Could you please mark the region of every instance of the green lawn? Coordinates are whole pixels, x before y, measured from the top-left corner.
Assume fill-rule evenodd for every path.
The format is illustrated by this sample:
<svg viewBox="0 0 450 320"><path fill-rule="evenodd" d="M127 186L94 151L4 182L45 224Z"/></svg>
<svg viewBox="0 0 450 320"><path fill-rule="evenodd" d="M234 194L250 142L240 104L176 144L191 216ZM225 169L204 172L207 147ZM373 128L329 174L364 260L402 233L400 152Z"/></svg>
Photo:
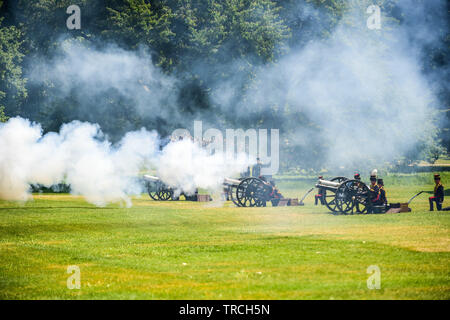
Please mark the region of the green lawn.
<svg viewBox="0 0 450 320"><path fill-rule="evenodd" d="M423 194L414 200L411 213L373 215L333 216L323 207L314 207L311 195L306 201L306 206L275 208L236 208L228 203L223 207L220 203L154 202L146 195L134 200L132 209L113 205L104 208L96 208L78 197L62 194L34 195L34 201L23 204L0 200L0 299L450 299L450 212L428 212L427 194ZM422 185L418 187L413 183L400 186L388 187L388 196L392 202L404 201L422 189L432 190L432 185ZM81 271L81 290L71 290L66 287L68 265L78 265ZM381 290L368 290L366 282L369 275L365 272L370 265L377 265L381 271ZM309 187L304 183L289 181L279 185L285 195L298 197Z"/></svg>

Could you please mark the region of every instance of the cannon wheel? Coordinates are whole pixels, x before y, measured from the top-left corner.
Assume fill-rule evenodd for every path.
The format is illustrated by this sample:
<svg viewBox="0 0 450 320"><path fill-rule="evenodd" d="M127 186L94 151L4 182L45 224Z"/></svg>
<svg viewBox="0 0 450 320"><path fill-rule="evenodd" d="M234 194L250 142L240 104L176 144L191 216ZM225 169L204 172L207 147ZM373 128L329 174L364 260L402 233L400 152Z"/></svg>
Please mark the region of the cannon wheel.
<svg viewBox="0 0 450 320"><path fill-rule="evenodd" d="M336 201L339 211L345 214L362 213L366 213L369 205L370 205L369 193L369 189L363 182L356 180L348 180L341 184L336 193Z"/></svg>
<svg viewBox="0 0 450 320"><path fill-rule="evenodd" d="M236 197L240 207L263 207L266 203L265 193L266 191L265 185L263 181L257 178L246 178L237 186L236 191Z"/></svg>
<svg viewBox="0 0 450 320"><path fill-rule="evenodd" d="M149 195L154 201L158 201L159 200L158 195L158 191L156 187L149 184L147 186L147 190Z"/></svg>
<svg viewBox="0 0 450 320"><path fill-rule="evenodd" d="M230 185L228 188L228 198L231 199L234 204L239 207L241 206L237 198L237 186L234 185Z"/></svg>
<svg viewBox="0 0 450 320"><path fill-rule="evenodd" d="M336 193L330 190L326 190L325 193L324 199L326 207L331 211L336 214L339 210L336 200ZM347 180L349 180L345 177L336 177L330 180L331 181L341 183Z"/></svg>
<svg viewBox="0 0 450 320"><path fill-rule="evenodd" d="M158 199L164 201L171 200L173 196L173 191L169 189L165 189L163 188L158 191Z"/></svg>

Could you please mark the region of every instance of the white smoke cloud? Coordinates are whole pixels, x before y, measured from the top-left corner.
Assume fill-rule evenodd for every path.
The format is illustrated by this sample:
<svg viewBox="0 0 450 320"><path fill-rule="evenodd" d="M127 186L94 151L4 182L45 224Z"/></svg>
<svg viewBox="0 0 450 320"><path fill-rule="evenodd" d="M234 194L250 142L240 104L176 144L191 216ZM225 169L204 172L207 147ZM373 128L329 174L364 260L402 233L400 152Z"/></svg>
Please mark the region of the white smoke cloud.
<svg viewBox="0 0 450 320"><path fill-rule="evenodd" d="M110 202L123 201L127 206L131 205L129 195L138 193L142 190L136 179L140 170L147 164L157 151L158 139L156 132L149 132L144 129L128 133L119 143L117 147L104 140L102 133L98 125L76 121L63 125L59 133L49 133L43 136L41 126L21 118L12 118L6 123L0 125L0 147L2 151L0 155L0 199L24 201L30 199L29 184L41 184L49 187L54 184L64 182L70 185L72 193L83 195L87 201L99 206L103 206Z"/></svg>
<svg viewBox="0 0 450 320"><path fill-rule="evenodd" d="M116 103L111 105L105 98L111 95L111 91L128 101L142 115L149 115L175 120L178 116L176 109L176 78L164 74L159 68L154 65L150 54L142 48L135 51L128 51L111 44L100 50L92 48L87 44L80 43L71 38L59 41L58 55L51 59L44 57L35 57L33 66L28 71L27 77L31 83L51 83L54 88L52 92L56 97L63 97L74 96L79 103L78 110L74 111L82 115L93 113L92 106L100 110L104 107L117 107Z"/></svg>
<svg viewBox="0 0 450 320"><path fill-rule="evenodd" d="M158 159L157 174L164 182L177 190L192 194L196 188L201 188L209 190L216 191L220 189L225 178L229 177L233 177L244 171L248 166L252 164L254 159L249 159L245 153L238 153L234 159L231 159L222 152L217 152L211 155L206 149L201 148L195 143L186 139L168 144L162 151Z"/></svg>
<svg viewBox="0 0 450 320"><path fill-rule="evenodd" d="M224 179L242 172L249 164L245 154L240 154L234 159L225 159L222 153L216 153L212 155L190 140L172 142L160 149L160 139L155 131L150 132L144 129L127 133L116 145L112 145L103 135L98 125L85 122L75 121L63 125L59 133L49 133L42 135L42 127L18 116L0 125L0 199L24 201L30 199L29 184L40 184L48 187L63 182L69 185L73 194L82 195L89 202L101 207L111 202L119 202L131 206L130 196L143 193L143 185L138 178L142 170L155 168L162 181L179 192L194 193L196 188L203 188L213 192L219 190Z"/></svg>
<svg viewBox="0 0 450 320"><path fill-rule="evenodd" d="M382 30L371 30L366 27L367 14L365 10L370 3L364 2L348 1L349 9L335 29L328 38L311 41L304 46L294 49L275 64L261 68L255 76L255 81L252 87L246 94L241 107L247 110L255 110L264 108L281 109L288 107L291 113L301 112L311 123L317 124L315 130L286 122L286 128L293 132L289 135L290 145L300 145L308 148L313 138L319 138L323 147L321 151L324 156L324 168L344 166L354 169L372 165L394 160L409 151L419 140L435 136L436 130L433 118L437 100L428 81L421 71L421 62L416 50L407 42L405 29L388 18L382 17ZM234 107L243 81L237 74L231 81L219 84L213 91L213 100L224 108ZM298 158L300 167L303 157L308 157L306 153Z"/></svg>

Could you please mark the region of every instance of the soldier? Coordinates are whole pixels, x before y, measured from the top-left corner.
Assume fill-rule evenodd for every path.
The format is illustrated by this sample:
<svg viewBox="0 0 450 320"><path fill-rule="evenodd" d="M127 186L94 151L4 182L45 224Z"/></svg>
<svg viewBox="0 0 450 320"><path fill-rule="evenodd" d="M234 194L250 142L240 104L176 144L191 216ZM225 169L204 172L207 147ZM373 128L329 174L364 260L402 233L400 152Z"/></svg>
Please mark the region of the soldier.
<svg viewBox="0 0 450 320"><path fill-rule="evenodd" d="M387 205L387 201L386 192L384 188L384 184L383 179L382 180L381 178L377 180L377 184L379 187L379 199L377 203L379 205Z"/></svg>
<svg viewBox="0 0 450 320"><path fill-rule="evenodd" d="M434 210L433 206L433 202L436 202L436 207L439 212L442 208L442 204L444 200L444 188L441 182L440 176L439 174L435 174L434 176L435 184L434 192L434 196L430 197L429 198L430 211Z"/></svg>
<svg viewBox="0 0 450 320"><path fill-rule="evenodd" d="M252 177L256 177L257 178L261 176L261 168L262 164L259 157L257 159L257 163L253 166L252 171Z"/></svg>
<svg viewBox="0 0 450 320"><path fill-rule="evenodd" d="M326 190L322 187L321 187L319 188L318 189L318 194L315 195L315 205L318 205L318 200L320 200L321 204L324 205L325 203ZM319 176L318 178L319 180L323 179L323 176Z"/></svg>
<svg viewBox="0 0 450 320"><path fill-rule="evenodd" d="M375 175L371 175L370 177L370 181L371 183L369 187L370 192L372 200L373 201L378 196L379 192L379 187L377 184L377 179Z"/></svg>
<svg viewBox="0 0 450 320"><path fill-rule="evenodd" d="M377 184L377 179L375 174L371 174L370 179L371 185L370 183L369 190L369 194L372 205L376 205L379 200L380 195L379 192L379 187ZM373 208L369 208L368 211L368 213L373 213Z"/></svg>

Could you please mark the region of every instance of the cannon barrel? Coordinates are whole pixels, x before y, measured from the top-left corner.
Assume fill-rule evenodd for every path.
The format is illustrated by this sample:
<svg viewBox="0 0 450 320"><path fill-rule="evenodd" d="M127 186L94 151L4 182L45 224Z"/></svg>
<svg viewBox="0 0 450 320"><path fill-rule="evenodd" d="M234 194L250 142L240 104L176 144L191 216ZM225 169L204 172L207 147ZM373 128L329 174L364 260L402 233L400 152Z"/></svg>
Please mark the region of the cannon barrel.
<svg viewBox="0 0 450 320"><path fill-rule="evenodd" d="M335 188L337 189L340 185L342 183L332 181L319 179L318 184L317 182L316 187L326 187Z"/></svg>
<svg viewBox="0 0 450 320"><path fill-rule="evenodd" d="M160 178L158 177L153 176L149 175L144 175L143 177L145 178L143 179L149 182L156 182L160 181Z"/></svg>
<svg viewBox="0 0 450 320"><path fill-rule="evenodd" d="M240 180L228 178L225 178L224 180L224 184L227 185L232 185L236 186L240 184L241 182Z"/></svg>

